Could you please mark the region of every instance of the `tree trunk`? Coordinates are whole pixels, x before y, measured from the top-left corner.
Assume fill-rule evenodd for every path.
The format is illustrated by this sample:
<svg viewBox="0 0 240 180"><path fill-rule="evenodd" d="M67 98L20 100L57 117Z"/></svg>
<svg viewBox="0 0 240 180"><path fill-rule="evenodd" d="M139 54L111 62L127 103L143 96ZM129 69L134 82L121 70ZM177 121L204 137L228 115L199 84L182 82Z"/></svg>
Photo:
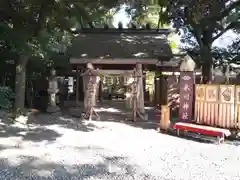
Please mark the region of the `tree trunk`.
<svg viewBox="0 0 240 180"><path fill-rule="evenodd" d="M19 115L22 111L23 113L25 102L25 85L26 79L25 81L26 75L26 66L28 61L28 57L24 56L20 56L20 58L16 65L16 69L15 84L15 104L14 108L16 115Z"/></svg>
<svg viewBox="0 0 240 180"><path fill-rule="evenodd" d="M202 64L202 69L203 83L206 84L211 83L212 81L212 69L213 61L210 47L206 46L202 48L201 52L200 56L201 54L201 59L203 63Z"/></svg>

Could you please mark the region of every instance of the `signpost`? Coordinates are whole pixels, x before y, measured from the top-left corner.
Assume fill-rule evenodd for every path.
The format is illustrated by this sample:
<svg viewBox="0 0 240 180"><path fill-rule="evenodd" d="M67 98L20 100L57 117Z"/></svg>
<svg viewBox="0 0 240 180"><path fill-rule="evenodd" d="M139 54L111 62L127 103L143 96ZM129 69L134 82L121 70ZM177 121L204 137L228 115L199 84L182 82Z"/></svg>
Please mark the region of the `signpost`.
<svg viewBox="0 0 240 180"><path fill-rule="evenodd" d="M190 71L188 72L185 71L180 73L180 100L179 113L179 117L181 121L187 122L191 122L193 119L193 106L192 108L193 100L193 95L194 87L193 89L194 81L194 73Z"/></svg>

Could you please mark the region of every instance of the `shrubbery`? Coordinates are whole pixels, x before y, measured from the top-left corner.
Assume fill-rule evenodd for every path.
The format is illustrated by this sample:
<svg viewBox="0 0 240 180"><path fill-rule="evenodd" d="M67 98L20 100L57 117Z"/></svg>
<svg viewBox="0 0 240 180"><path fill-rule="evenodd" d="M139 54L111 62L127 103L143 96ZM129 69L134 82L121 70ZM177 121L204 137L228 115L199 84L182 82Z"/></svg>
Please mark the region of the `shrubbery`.
<svg viewBox="0 0 240 180"><path fill-rule="evenodd" d="M15 97L15 95L12 90L11 88L4 86L2 87L0 87L0 107L1 109L5 109L9 110L11 109L13 105L13 101Z"/></svg>

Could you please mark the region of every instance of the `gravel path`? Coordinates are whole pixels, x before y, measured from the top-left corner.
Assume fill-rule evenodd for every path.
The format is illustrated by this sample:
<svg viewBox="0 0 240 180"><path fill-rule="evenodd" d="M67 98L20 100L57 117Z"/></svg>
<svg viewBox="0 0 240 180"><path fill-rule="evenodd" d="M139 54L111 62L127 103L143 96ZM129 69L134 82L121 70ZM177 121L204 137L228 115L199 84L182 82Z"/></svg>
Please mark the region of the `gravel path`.
<svg viewBox="0 0 240 180"><path fill-rule="evenodd" d="M202 143L196 142L158 133L154 130L150 130L133 127L125 124L114 122L77 122L72 118L57 117L57 123L45 125L32 125L30 129L22 128L11 126L6 127L3 123L0 126L0 180L23 180L27 179L38 180L78 180L82 179L103 180L113 180L117 179L121 180L134 179L139 180L143 179L176 180L240 180L240 147L228 144L219 145Z"/></svg>

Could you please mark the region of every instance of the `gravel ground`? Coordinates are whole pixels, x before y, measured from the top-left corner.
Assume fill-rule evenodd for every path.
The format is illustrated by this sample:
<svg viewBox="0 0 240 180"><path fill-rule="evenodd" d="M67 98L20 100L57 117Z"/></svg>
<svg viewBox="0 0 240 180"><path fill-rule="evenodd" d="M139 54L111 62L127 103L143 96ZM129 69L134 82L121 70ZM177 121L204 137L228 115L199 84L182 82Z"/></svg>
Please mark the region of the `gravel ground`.
<svg viewBox="0 0 240 180"><path fill-rule="evenodd" d="M0 125L0 180L23 180L27 179L38 180L48 180L52 179L57 180L96 180L100 179L105 180L112 180L116 179L123 180L134 179L139 180L143 179L175 180L240 180L240 147L236 145L225 144L219 145L208 143L203 143L187 140L164 134L161 134L153 130L138 128L121 123L115 122L80 122L76 123L76 119L60 117L48 117L45 115L43 119L51 119L52 124L33 124L29 129L12 126Z"/></svg>

